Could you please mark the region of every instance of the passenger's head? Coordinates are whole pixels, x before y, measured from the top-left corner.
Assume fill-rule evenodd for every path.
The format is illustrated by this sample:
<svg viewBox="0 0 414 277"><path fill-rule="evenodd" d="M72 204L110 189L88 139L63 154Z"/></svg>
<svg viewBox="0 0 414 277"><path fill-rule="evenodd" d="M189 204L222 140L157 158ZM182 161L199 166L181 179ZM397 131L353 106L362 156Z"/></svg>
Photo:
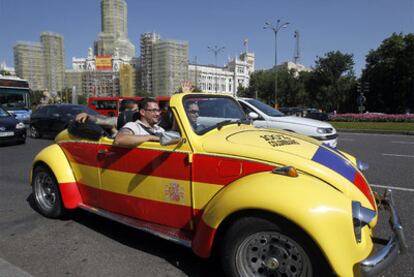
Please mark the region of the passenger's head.
<svg viewBox="0 0 414 277"><path fill-rule="evenodd" d="M121 102L120 109L121 113L123 111L138 111L138 105L134 100L126 99Z"/></svg>
<svg viewBox="0 0 414 277"><path fill-rule="evenodd" d="M199 116L199 108L198 104L194 101L187 101L185 105L188 118L189 118L191 124L196 124Z"/></svg>
<svg viewBox="0 0 414 277"><path fill-rule="evenodd" d="M140 119L145 123L147 123L151 126L158 123L160 118L160 110L158 104L156 100L151 98L144 98L140 103L139 107Z"/></svg>

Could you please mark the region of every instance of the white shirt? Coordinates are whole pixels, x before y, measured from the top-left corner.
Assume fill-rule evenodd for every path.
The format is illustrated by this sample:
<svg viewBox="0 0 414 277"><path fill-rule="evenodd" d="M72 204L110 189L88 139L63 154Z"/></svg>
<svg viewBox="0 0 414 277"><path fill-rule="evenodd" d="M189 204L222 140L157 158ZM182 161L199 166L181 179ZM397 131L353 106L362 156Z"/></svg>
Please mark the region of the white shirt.
<svg viewBox="0 0 414 277"><path fill-rule="evenodd" d="M165 130L157 125L155 125L152 127L148 126L139 120L138 120L134 122L129 122L124 125L120 130L120 131L124 130L128 130L132 132L135 135L155 135L160 136ZM141 125L147 126L150 132L149 132Z"/></svg>

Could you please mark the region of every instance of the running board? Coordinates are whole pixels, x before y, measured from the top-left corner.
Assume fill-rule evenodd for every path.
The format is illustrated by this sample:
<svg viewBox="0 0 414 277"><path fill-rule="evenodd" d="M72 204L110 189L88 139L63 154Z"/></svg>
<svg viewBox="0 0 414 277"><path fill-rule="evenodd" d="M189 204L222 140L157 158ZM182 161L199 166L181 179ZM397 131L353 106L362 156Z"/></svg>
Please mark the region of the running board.
<svg viewBox="0 0 414 277"><path fill-rule="evenodd" d="M191 239L190 234L179 230L175 228L169 227L162 225L148 222L133 218L128 217L93 207L84 204L80 204L79 208L98 215L120 223L134 228L143 231L147 232L154 235L173 242L183 246L191 248Z"/></svg>

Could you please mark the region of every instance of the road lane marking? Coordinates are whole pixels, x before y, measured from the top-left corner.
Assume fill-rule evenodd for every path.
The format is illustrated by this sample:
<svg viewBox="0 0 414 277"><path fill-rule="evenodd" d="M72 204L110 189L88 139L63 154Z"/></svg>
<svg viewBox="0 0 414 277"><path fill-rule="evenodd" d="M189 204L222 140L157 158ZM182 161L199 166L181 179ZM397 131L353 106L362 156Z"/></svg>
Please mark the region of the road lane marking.
<svg viewBox="0 0 414 277"><path fill-rule="evenodd" d="M399 144L414 144L414 142L404 141L393 141L390 143Z"/></svg>
<svg viewBox="0 0 414 277"><path fill-rule="evenodd" d="M414 192L414 189L401 187L393 186L386 186L382 185L370 184L370 186L379 188L383 188L397 190L403 191Z"/></svg>
<svg viewBox="0 0 414 277"><path fill-rule="evenodd" d="M382 153L383 156L390 156L401 157L414 158L414 155L406 155L396 154L392 154Z"/></svg>

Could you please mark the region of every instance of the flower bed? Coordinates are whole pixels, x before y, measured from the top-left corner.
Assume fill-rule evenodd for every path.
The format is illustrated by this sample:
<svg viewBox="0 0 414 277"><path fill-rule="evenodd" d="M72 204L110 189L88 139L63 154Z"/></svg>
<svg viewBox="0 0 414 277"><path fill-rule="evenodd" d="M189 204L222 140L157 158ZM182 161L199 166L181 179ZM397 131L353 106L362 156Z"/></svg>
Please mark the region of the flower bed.
<svg viewBox="0 0 414 277"><path fill-rule="evenodd" d="M329 119L330 121L347 122L414 122L414 114L394 114L372 113L365 113L361 114L345 113L347 114L342 114L330 115Z"/></svg>

